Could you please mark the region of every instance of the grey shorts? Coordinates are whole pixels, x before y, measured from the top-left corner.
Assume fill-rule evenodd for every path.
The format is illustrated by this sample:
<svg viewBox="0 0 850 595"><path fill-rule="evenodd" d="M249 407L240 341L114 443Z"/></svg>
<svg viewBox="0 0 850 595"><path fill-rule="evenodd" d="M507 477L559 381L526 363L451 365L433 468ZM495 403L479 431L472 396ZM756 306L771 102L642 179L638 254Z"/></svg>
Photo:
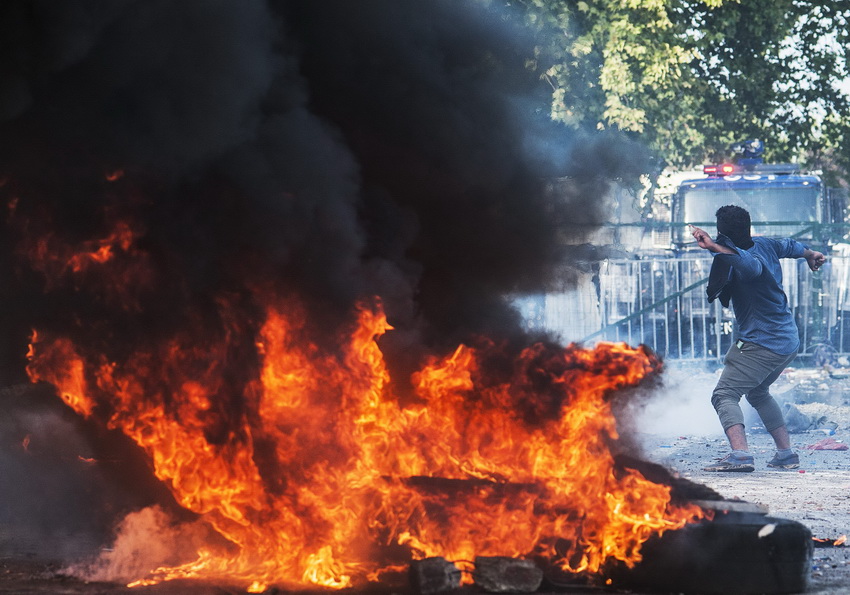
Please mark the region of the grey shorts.
<svg viewBox="0 0 850 595"><path fill-rule="evenodd" d="M797 355L796 351L790 354L778 354L768 349L750 342L738 341L728 351L724 359L725 367L712 395L712 402L717 412L724 430L734 425L744 423L743 413L740 407L740 398L746 395L747 400L757 411L767 431L771 431L785 424L780 408L769 392L769 387Z"/></svg>

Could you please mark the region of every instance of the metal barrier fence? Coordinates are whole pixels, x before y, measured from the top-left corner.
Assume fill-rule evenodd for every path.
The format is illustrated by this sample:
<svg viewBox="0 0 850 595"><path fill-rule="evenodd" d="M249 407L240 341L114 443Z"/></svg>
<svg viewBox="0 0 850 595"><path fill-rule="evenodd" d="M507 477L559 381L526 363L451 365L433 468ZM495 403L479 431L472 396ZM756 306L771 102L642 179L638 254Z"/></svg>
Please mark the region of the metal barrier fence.
<svg viewBox="0 0 850 595"><path fill-rule="evenodd" d="M721 361L735 334L734 317L730 309L723 308L718 301L708 304L705 291L711 258L696 257L692 258L663 258L644 260L608 260L601 263L598 276L594 281L598 302L599 329L584 338L583 343L605 340L647 345L667 359ZM817 273L810 272L804 260L782 259L783 284L801 336L800 357L816 364L850 355L850 258L842 256L831 256L825 266Z"/></svg>
<svg viewBox="0 0 850 595"><path fill-rule="evenodd" d="M632 223L607 224L600 231L599 242L617 247L644 246L647 230L651 230L652 250L658 250L654 256L589 263L584 268L587 272L578 275L577 287L568 292L515 297L514 301L529 329L545 331L565 342L577 342L588 345L601 340L647 345L667 359L720 364L736 333L733 313L716 302L708 304L705 291L711 260L703 251L687 252L687 241L694 243L684 232L682 223L636 221ZM791 236L827 253L828 261L818 273L810 272L804 260L782 259L783 283L801 338L799 363L815 365L834 362L850 367L850 222L823 223L808 221L752 222L774 233L792 227L796 232ZM846 189L828 189L835 196L830 203L833 215L842 213L850 218ZM673 257L675 247L684 256Z"/></svg>

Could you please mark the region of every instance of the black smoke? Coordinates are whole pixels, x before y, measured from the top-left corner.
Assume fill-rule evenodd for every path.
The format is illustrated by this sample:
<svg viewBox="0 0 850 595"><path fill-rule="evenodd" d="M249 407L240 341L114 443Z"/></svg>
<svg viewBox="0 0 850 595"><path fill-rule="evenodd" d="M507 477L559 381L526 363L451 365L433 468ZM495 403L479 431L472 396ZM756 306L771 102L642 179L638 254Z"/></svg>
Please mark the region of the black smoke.
<svg viewBox="0 0 850 595"><path fill-rule="evenodd" d="M221 335L236 330L216 316L222 295L255 324L259 314L251 294L261 285L298 297L307 305L316 337L334 336L358 300L379 295L396 330L384 340L394 366L411 369L423 352L444 350L477 335L525 341L520 319L505 296L547 289L575 256L568 245L581 242L607 215L606 191L613 180L635 177L642 166L635 146L611 135L576 133L549 121L550 89L531 65L535 40L519 25L522 17L496 2L383 0L349 1L115 0L111 2L8 0L0 5L0 168L3 198L10 206L2 240L4 324L10 338L2 355L8 360L22 357L22 337L33 326L84 335L117 351L178 327L218 328ZM129 299L89 291L77 281L46 287L43 276L20 259L20 245L46 228L70 244L104 236L116 219L133 219L156 277ZM250 364L251 332L236 344L227 359ZM126 173L118 182L104 182L104 174L119 169ZM246 380L235 372L234 387ZM567 175L569 184L550 184Z"/></svg>

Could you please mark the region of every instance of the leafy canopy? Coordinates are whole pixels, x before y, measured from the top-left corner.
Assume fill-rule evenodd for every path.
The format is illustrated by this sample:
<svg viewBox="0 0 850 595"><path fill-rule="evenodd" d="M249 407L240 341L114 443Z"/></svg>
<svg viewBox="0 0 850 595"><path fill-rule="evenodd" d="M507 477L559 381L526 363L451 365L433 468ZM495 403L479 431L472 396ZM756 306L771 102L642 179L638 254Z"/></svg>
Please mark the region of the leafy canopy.
<svg viewBox="0 0 850 595"><path fill-rule="evenodd" d="M848 121L847 66L850 53L850 1L820 2L805 0L515 0L527 25L535 30L538 41L534 65L552 87L552 117L574 128L616 129L641 137L659 156L659 165L685 167L728 156L729 145L748 138L765 140L769 161L797 160L843 178L850 162L850 125Z"/></svg>

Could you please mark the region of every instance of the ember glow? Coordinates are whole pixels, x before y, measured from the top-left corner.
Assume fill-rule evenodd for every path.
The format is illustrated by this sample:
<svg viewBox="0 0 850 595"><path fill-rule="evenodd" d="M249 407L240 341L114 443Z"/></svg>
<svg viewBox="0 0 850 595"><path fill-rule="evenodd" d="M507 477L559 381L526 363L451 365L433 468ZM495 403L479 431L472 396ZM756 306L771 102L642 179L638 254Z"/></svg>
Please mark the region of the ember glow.
<svg viewBox="0 0 850 595"><path fill-rule="evenodd" d="M847 542L847 536L842 534L838 538L834 539L828 538L822 538L812 537L815 544L815 547L845 547Z"/></svg>
<svg viewBox="0 0 850 595"><path fill-rule="evenodd" d="M488 341L474 347L463 345L444 357L434 358L413 376L417 401L403 406L390 390L390 377L380 346L381 336L392 331L377 300L361 305L352 332L341 338L341 355L323 354L300 336L305 322L296 304L270 301L255 341L259 370L240 396L246 405L235 428L213 442L210 437L222 413L216 405L226 371L221 364L226 345L192 345L186 337L175 337L156 352L137 352L120 365L104 354L90 353L67 337L33 336L28 372L32 380L53 383L62 399L81 416L103 415L109 427L121 429L149 455L155 473L183 507L194 512L229 543L198 550L196 559L181 566L153 569L134 584L182 578L241 580L259 592L268 584L311 585L341 588L379 579L410 560L439 555L451 560L471 560L478 556L544 557L571 573L598 573L610 559L631 565L640 559L640 545L649 537L700 518L699 509L671 507L669 488L648 481L635 471L616 472L608 444L618 436L608 399L612 391L637 384L661 365L649 352L619 344L602 344L591 350L533 345L524 350L502 381L483 377L480 361L498 347ZM531 424L517 417L517 412L541 402L537 390L561 404L557 416Z"/></svg>

